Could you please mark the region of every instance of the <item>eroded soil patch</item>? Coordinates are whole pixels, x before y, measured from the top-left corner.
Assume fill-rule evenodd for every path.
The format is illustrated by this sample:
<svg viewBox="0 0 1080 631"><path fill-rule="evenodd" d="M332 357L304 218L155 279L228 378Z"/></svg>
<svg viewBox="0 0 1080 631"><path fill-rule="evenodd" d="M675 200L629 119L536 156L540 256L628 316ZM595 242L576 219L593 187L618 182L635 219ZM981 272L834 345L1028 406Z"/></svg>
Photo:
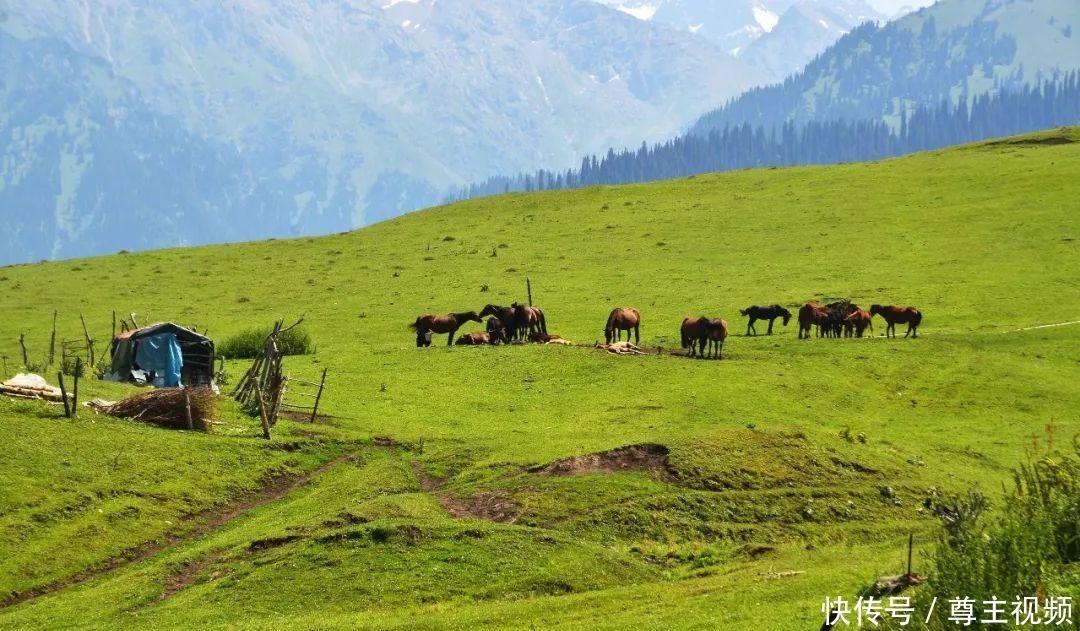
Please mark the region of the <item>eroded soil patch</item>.
<svg viewBox="0 0 1080 631"><path fill-rule="evenodd" d="M576 475L633 471L641 471L659 474L662 479L669 482L678 481L679 475L669 464L669 449L662 444L645 443L616 448L611 450L567 458L529 469L530 473L549 476Z"/></svg>
<svg viewBox="0 0 1080 631"><path fill-rule="evenodd" d="M498 523L515 523L519 517L517 507L507 493L503 491L482 491L471 497L463 497L446 494L438 496L439 503L453 516L457 518L465 518L474 517Z"/></svg>

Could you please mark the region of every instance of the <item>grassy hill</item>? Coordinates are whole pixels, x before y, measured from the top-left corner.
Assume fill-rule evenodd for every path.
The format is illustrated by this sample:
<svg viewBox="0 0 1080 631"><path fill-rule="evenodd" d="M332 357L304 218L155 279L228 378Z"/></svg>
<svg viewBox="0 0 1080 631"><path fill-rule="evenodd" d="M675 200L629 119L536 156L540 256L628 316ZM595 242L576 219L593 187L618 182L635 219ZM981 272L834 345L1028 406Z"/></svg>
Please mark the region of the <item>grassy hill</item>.
<svg viewBox="0 0 1080 631"><path fill-rule="evenodd" d="M304 313L318 352L287 360L287 372L306 379L329 367L326 419L313 425L283 420L270 443L259 438L258 423L223 401L216 433L198 436L82 412L68 421L54 407L0 398L0 592L1 627L460 628L812 628L826 595L853 595L878 575L899 572L909 531L926 550L937 526L923 504L975 486L992 495L1023 458L1071 440L1078 432L1080 326L1029 327L1079 321L1080 131L1071 128L870 164L736 172L644 185L497 197L441 207L337 236L163 251L0 269L0 350L10 374L21 361L17 336L25 332L32 364L46 351L53 310L60 311L61 339L78 338L81 312L96 338L107 339L111 312L206 326L215 339ZM772 336L743 337L739 307L832 298L918 305L925 314L920 339L796 340L794 324ZM526 275L553 331L585 346L416 347L407 325L420 313L458 311L523 299ZM593 349L610 308L635 305L643 313L642 346L675 348L684 315L723 315L733 326L724 361L693 361L668 353L616 357ZM116 399L134 388L86 379L81 397ZM229 361L234 380L247 363Z"/></svg>

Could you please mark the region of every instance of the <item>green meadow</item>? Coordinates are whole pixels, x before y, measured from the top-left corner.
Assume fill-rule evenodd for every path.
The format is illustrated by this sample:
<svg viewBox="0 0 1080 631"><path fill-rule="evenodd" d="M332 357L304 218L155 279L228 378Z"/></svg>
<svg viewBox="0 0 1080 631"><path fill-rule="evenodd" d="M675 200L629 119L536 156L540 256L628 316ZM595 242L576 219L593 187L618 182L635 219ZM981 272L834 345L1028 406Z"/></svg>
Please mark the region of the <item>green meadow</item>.
<svg viewBox="0 0 1080 631"><path fill-rule="evenodd" d="M176 431L81 411L69 421L54 404L0 399L0 628L324 628L817 629L825 596L853 597L880 575L902 573L909 532L916 536L915 570L921 572L940 525L927 507L973 488L995 498L1018 464L1070 445L1080 430L1080 130L1065 129L866 164L741 171L639 185L502 196L446 205L341 235L136 253L0 268L0 350L8 376L22 368L19 335L24 333L31 365L44 361L55 309L62 340L79 338L83 314L101 353L110 335L112 314L205 327L219 343L245 330L303 316L317 350L286 359L286 373L308 381L329 370L319 422L282 420L266 442L257 421L222 396L213 434ZM796 340L796 322L770 336L745 337L741 307L838 299L918 306L925 315L918 339L885 339L879 318L872 338ZM446 348L444 335L419 350L408 326L419 314L455 312L525 300L526 277L551 331L578 344ZM723 360L691 360L676 353L683 316L723 316L732 326ZM646 356L615 356L594 348L611 307L638 307ZM138 388L84 378L79 397L117 400ZM227 359L231 388L250 362Z"/></svg>

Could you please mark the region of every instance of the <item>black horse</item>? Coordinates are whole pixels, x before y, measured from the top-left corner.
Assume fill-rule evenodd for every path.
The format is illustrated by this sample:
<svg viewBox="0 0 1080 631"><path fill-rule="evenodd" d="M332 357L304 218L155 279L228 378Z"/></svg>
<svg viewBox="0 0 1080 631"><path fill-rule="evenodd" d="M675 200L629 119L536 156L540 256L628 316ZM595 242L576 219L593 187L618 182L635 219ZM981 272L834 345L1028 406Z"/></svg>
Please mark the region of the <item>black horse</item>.
<svg viewBox="0 0 1080 631"><path fill-rule="evenodd" d="M518 315L516 311L513 307L508 307L492 304L488 304L479 312L480 318L491 316L497 319L504 329L503 338L506 342L510 342L517 337L517 328Z"/></svg>
<svg viewBox="0 0 1080 631"><path fill-rule="evenodd" d="M778 304L768 306L752 306L740 311L741 315L749 317L746 336L757 334L754 324L756 320L768 320L768 327L767 334L771 335L773 332L773 323L776 318L782 318L784 327L787 325L792 315L790 311Z"/></svg>

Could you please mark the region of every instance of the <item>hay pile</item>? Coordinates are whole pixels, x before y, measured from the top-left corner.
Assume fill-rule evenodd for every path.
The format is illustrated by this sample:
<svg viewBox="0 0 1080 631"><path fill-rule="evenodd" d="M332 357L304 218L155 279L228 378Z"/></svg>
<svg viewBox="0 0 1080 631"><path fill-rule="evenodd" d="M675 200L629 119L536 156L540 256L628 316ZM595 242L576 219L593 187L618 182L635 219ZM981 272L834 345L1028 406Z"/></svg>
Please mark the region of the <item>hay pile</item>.
<svg viewBox="0 0 1080 631"><path fill-rule="evenodd" d="M216 396L210 388L162 388L129 397L119 402L98 408L102 412L108 415L142 421L176 429L188 429L187 406L189 401L192 425L193 429L210 433L213 423L211 419L216 409Z"/></svg>

